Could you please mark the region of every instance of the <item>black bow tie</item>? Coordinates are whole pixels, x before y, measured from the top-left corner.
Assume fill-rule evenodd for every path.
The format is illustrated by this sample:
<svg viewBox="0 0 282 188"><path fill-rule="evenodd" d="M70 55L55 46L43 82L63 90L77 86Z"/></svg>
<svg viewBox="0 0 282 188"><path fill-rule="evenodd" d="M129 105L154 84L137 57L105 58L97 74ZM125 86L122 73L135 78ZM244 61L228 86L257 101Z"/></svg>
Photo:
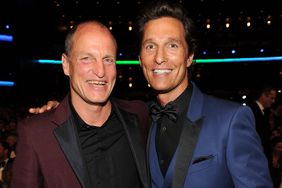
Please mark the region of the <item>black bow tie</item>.
<svg viewBox="0 0 282 188"><path fill-rule="evenodd" d="M177 113L176 104L172 102L169 103L163 107L159 105L156 103L154 103L150 106L151 110L151 115L154 121L157 121L165 115L166 116L171 120L175 122L176 122L177 118Z"/></svg>

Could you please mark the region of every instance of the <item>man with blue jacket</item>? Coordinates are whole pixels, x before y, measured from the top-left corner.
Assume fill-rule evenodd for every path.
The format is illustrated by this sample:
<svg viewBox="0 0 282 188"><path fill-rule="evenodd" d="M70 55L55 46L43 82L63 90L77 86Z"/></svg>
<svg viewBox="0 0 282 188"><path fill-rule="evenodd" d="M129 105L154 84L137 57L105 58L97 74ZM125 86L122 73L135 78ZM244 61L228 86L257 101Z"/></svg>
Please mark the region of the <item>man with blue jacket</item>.
<svg viewBox="0 0 282 188"><path fill-rule="evenodd" d="M157 0L156 4L150 4L140 15L138 22L141 49L139 59L146 79L157 94L157 101L151 105L153 122L151 128L147 145L149 167L153 188L176 187L183 188L225 188L234 187L239 188L272 187L266 159L263 153L261 142L256 132L254 117L250 108L233 102L220 99L202 93L196 85L189 80L189 67L191 67L196 46L193 34L193 24L184 9L179 5Z"/></svg>

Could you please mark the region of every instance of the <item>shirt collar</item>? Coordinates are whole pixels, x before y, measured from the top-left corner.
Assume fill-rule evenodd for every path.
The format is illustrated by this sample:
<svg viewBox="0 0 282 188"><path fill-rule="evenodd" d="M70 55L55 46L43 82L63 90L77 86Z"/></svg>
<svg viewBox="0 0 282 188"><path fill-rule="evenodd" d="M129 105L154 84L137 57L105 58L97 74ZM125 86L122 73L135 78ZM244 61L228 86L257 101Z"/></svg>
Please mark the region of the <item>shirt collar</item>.
<svg viewBox="0 0 282 188"><path fill-rule="evenodd" d="M256 101L256 102L259 107L262 112L264 109L263 105L258 101Z"/></svg>
<svg viewBox="0 0 282 188"><path fill-rule="evenodd" d="M192 93L193 89L193 85L191 84L189 84L185 90L184 90L180 96L179 96L174 100L179 110L179 113L183 114L181 113L185 112L186 114L190 101L190 100Z"/></svg>
<svg viewBox="0 0 282 188"><path fill-rule="evenodd" d="M72 115L77 125L78 130L80 130L86 127L89 127L96 128L96 127L88 125L88 124L84 122L84 121L79 115L76 111L70 99L70 96L69 98L69 102L71 110ZM109 119L113 116L114 110L114 109L113 107L110 115L108 119Z"/></svg>
<svg viewBox="0 0 282 188"><path fill-rule="evenodd" d="M192 97L193 85L191 84L189 84L186 88L174 101L170 101L169 103L173 103L176 106L177 110L177 114L179 115L185 113L186 115L187 111L190 101L191 95ZM159 102L156 103L160 106Z"/></svg>

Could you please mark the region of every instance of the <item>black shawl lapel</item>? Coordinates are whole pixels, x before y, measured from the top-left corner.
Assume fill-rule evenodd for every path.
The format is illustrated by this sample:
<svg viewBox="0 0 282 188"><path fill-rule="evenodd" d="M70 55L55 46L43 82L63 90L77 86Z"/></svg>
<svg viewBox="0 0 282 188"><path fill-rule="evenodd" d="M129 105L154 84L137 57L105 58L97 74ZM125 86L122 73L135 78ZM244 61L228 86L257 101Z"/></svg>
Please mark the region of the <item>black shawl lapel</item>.
<svg viewBox="0 0 282 188"><path fill-rule="evenodd" d="M126 133L127 138L129 142L130 146L134 159L135 160L139 175L144 188L147 188L149 185L147 172L146 167L145 152L144 143L142 139L141 128L140 130L140 125L138 125L137 117L133 114L129 112L127 112L117 107L116 103L112 103L116 113L124 128Z"/></svg>
<svg viewBox="0 0 282 188"><path fill-rule="evenodd" d="M173 179L172 188L182 188L184 185L188 170L197 142L200 131L203 123L204 117L202 113L203 108L204 98L203 94L193 82L190 83L193 84L193 90L187 114L187 119L185 119L182 133L180 138L179 143L176 159L175 170L173 175Z"/></svg>
<svg viewBox="0 0 282 188"><path fill-rule="evenodd" d="M69 162L71 166L79 180L83 188L90 188L90 184L86 168L84 167L86 166L84 163L79 145L78 137L76 133L75 126L76 126L72 118L70 118L62 124L57 127L54 131L54 135L55 135L60 145L60 146Z"/></svg>
<svg viewBox="0 0 282 188"><path fill-rule="evenodd" d="M172 188L180 188L184 187L184 185L188 170L197 142L197 141L201 128L203 122L203 118L200 118L194 123L186 119L184 122L184 124L179 143L178 148L177 148L175 169L173 175L173 179Z"/></svg>

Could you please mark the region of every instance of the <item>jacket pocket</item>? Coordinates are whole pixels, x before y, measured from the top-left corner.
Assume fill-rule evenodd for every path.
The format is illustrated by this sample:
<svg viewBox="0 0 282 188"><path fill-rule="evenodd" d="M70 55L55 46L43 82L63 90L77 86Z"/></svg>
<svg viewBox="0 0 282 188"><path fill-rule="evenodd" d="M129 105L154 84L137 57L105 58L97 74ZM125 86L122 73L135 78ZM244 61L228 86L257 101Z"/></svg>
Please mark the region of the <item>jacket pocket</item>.
<svg viewBox="0 0 282 188"><path fill-rule="evenodd" d="M197 156L192 159L192 161L189 171L191 172L189 173L195 172L212 167L212 166L216 165L217 161L217 156L212 154L209 155Z"/></svg>

